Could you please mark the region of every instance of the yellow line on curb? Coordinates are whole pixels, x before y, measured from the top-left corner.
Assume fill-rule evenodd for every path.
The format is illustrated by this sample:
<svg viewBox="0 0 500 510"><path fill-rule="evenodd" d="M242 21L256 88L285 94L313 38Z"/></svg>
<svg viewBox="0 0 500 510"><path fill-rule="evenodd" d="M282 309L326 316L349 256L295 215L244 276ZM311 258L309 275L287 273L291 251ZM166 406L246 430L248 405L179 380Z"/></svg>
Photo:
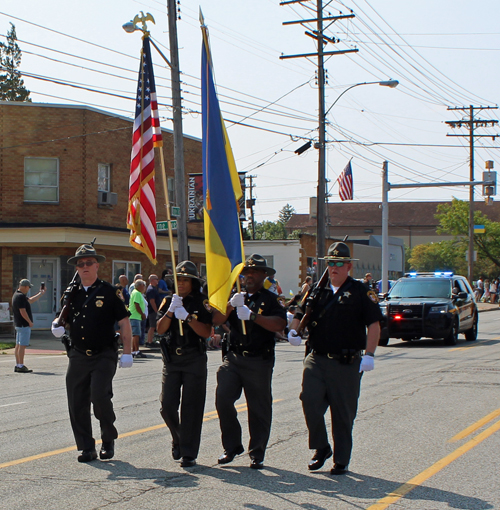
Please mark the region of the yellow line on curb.
<svg viewBox="0 0 500 510"><path fill-rule="evenodd" d="M457 449L441 459L428 468L423 471L388 495L366 509L367 510L383 510L405 496L414 489L418 487L424 482L431 477L489 437L500 429L500 420Z"/></svg>
<svg viewBox="0 0 500 510"><path fill-rule="evenodd" d="M477 430L500 415L500 408L492 412L476 422L457 434L455 436L448 440L449 444L463 439Z"/></svg>
<svg viewBox="0 0 500 510"><path fill-rule="evenodd" d="M77 450L76 446L72 446L35 455L3 463L0 463L0 469L17 465L65 453ZM166 427L166 423L157 425L137 430L121 434L119 434L118 439L120 439L161 429ZM212 411L204 414L204 422L217 418L217 411ZM247 410L247 403L243 404L239 404L235 406L238 413ZM273 400L273 404L281 401L284 399ZM96 440L96 445L101 443L101 440Z"/></svg>

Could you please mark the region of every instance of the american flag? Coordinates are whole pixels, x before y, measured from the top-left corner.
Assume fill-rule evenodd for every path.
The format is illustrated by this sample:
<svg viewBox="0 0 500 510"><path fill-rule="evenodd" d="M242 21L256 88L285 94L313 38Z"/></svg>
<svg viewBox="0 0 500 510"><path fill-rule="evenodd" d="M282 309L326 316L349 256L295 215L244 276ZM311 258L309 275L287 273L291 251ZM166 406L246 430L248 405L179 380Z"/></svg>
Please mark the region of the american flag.
<svg viewBox="0 0 500 510"><path fill-rule="evenodd" d="M156 264L156 216L154 147L162 147L162 140L150 48L149 37L144 37L139 74L136 104L136 114L133 129L131 160L129 186L129 200L127 222L127 226L130 230L130 244L147 255L150 260Z"/></svg>
<svg viewBox="0 0 500 510"><path fill-rule="evenodd" d="M351 163L350 160L338 178L339 188L339 196L342 201L349 200L353 200L353 179L352 174Z"/></svg>

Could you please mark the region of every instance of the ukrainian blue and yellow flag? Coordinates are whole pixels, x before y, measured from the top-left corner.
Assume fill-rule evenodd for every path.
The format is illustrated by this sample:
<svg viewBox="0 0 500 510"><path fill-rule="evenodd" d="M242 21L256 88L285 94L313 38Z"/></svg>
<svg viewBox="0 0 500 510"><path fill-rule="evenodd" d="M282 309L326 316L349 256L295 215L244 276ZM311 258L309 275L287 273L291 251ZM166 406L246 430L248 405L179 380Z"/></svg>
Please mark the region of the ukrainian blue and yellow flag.
<svg viewBox="0 0 500 510"><path fill-rule="evenodd" d="M203 38L201 79L202 83L202 138L204 217L205 247L208 291L210 305L225 314L231 290L243 266L244 260L244 250L240 226L238 201L243 195L232 151L221 113L214 83L212 62L207 30L200 10L200 19Z"/></svg>

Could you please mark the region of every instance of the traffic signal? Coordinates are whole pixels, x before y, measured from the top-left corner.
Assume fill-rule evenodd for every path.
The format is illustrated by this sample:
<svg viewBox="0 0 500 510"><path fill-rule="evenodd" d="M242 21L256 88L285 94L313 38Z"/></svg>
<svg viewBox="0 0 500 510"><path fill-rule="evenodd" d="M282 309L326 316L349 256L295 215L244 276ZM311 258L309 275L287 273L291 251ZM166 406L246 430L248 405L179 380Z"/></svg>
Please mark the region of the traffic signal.
<svg viewBox="0 0 500 510"><path fill-rule="evenodd" d="M491 197L496 195L496 182L497 180L496 171L488 171L483 173L483 181L490 181L490 184L483 184L483 196L487 197Z"/></svg>

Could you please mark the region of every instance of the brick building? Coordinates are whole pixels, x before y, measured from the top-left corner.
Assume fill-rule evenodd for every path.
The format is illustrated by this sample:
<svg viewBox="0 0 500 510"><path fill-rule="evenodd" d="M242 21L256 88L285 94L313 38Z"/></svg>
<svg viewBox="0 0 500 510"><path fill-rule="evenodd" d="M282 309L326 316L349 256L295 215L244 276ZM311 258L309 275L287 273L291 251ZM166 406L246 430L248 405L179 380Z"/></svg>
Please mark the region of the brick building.
<svg viewBox="0 0 500 510"><path fill-rule="evenodd" d="M446 202L389 202L389 235L403 240L405 245L412 249L416 245L452 239L452 236L444 236L436 233L439 222L435 217L438 205ZM340 202L327 204L326 238L342 238L348 234L350 240L365 240L374 235L382 235L382 214L380 202ZM286 225L287 234L299 229L303 233L315 234L317 229L316 218L316 199L311 199L309 214L294 214ZM481 201L474 201L474 209L480 211L492 221L500 222L500 202L494 202L490 206ZM307 252L309 256L314 256L316 250Z"/></svg>
<svg viewBox="0 0 500 510"><path fill-rule="evenodd" d="M96 236L96 249L108 259L100 265L100 277L116 284L119 274L126 273L130 277L139 272L146 276L153 272L159 274L170 264L170 248L167 233L158 233L158 265L152 265L145 255L131 247L126 223L132 126L132 120L89 107L15 102L0 102L0 302L9 302L20 279L27 276L38 289L41 281L46 282L47 292L33 307L35 327L48 328L59 306L59 297L73 275L74 268L67 265L66 261L80 244L88 243ZM184 136L184 157L186 173L201 173L201 140ZM188 227L190 258L200 267L204 262L203 223L190 223ZM173 191L173 132L163 129L164 152L169 188ZM160 162L156 157L156 185L157 221L166 220ZM176 201L173 192L169 191L171 203Z"/></svg>

